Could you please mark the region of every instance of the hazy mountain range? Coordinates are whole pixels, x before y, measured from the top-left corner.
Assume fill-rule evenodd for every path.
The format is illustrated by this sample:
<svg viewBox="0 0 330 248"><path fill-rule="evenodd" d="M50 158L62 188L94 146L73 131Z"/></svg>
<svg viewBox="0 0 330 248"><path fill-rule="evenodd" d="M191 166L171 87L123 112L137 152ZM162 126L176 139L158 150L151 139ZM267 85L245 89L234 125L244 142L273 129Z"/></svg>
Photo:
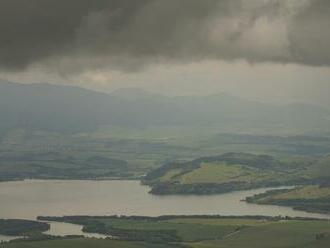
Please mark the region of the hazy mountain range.
<svg viewBox="0 0 330 248"><path fill-rule="evenodd" d="M193 96L171 97L152 94L140 89L121 89L109 94L98 92L77 87L45 84L24 84L0 82L0 130L3 132L10 129L20 127L49 131L66 132L72 133L93 130L102 125L109 125L133 127L164 126L211 127L209 126L271 128L286 128L317 129L321 130L326 129L330 126L330 110L321 107L304 104L293 104L281 106L252 101L224 94L220 94L208 96Z"/></svg>

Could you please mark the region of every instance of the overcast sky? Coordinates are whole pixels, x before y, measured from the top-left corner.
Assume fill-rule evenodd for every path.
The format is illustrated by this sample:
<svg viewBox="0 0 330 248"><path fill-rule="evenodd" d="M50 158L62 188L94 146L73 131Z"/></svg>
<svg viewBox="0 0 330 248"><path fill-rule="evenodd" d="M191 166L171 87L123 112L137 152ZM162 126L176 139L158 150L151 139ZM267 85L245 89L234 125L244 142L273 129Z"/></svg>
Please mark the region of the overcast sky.
<svg viewBox="0 0 330 248"><path fill-rule="evenodd" d="M172 95L209 94L224 92L248 98L281 103L286 102L301 101L330 106L330 1L326 0L125 0L0 0L0 78L25 83L44 82L79 85L85 87L108 92L118 88L135 87Z"/></svg>

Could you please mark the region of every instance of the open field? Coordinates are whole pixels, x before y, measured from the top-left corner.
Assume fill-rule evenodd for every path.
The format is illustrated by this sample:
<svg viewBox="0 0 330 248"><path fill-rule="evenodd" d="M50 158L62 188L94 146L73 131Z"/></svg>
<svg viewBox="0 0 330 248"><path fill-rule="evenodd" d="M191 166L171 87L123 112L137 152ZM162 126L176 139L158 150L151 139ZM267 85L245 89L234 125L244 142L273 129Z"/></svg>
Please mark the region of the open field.
<svg viewBox="0 0 330 248"><path fill-rule="evenodd" d="M238 248L262 248L267 247L272 248L289 247L304 248L327 247L330 245L329 226L329 222L317 222L285 221L284 222L272 223L268 225L249 227L251 228L246 228L235 234L221 240L205 241L192 245L192 247L202 247L204 248L209 247Z"/></svg>

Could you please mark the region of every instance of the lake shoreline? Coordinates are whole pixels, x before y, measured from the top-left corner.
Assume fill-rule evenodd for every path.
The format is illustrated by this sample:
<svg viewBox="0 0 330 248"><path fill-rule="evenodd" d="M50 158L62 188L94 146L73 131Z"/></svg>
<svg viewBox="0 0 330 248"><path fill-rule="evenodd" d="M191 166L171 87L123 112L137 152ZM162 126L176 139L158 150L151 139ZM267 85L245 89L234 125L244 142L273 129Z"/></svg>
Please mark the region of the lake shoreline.
<svg viewBox="0 0 330 248"><path fill-rule="evenodd" d="M193 218L214 219L248 219L314 221L330 221L330 214L317 214L294 210L290 207L262 206L245 202L247 197L266 192L274 188L262 188L244 191L238 191L215 195L168 195L156 196L149 193L149 187L141 184L138 180L46 180L26 179L21 181L1 182L0 198L4 203L0 208L0 219L19 219L29 221L42 221L50 225L49 230L40 235L56 237L72 236L78 236L94 238L108 238L96 232L84 232L84 225L73 226L68 223L58 221L64 218L84 217L93 218L113 218L158 221L174 218L187 219ZM292 186L275 188L275 189L292 188ZM10 236L2 238L10 241ZM45 217L47 216L63 216L61 217ZM38 199L37 203L34 198Z"/></svg>
<svg viewBox="0 0 330 248"><path fill-rule="evenodd" d="M87 178L89 177L83 178L64 178L60 177L48 178L38 177L35 177L31 178L17 178L2 180L0 180L0 184L3 183L13 182L32 181L107 181L111 180L116 181L140 181L144 178L140 177L130 177L126 178L116 177L109 177L91 178Z"/></svg>
<svg viewBox="0 0 330 248"><path fill-rule="evenodd" d="M315 214L302 211L296 211L289 207L268 206L264 206L248 203L243 201L248 197L278 188L262 188L250 190L245 190L213 195L165 195L157 196L149 193L150 188L142 184L136 180L65 180L25 180L23 181L1 182L0 193L0 199L3 203L0 207L0 219L35 219L39 216L72 216L77 215L100 216L118 215L133 216L149 216L154 217L168 215L186 215L193 216L200 215L205 216L209 215L234 216L260 215L265 216L282 216L320 218L330 219L330 215Z"/></svg>

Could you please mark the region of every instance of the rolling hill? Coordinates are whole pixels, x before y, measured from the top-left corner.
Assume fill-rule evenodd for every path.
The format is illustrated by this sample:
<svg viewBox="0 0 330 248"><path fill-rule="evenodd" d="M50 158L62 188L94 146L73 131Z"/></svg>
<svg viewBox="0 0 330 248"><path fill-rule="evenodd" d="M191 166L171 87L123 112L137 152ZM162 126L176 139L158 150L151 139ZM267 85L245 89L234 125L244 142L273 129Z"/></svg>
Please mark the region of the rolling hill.
<svg viewBox="0 0 330 248"><path fill-rule="evenodd" d="M151 187L151 193L156 194L215 194L228 192L238 190L285 185L310 184L322 184L329 182L330 176L325 169L329 167L329 163L327 158L321 158L302 163L293 159L284 161L280 161L268 155L257 155L246 153L226 153L220 156L204 157L186 162L173 162L167 163L147 174L143 182Z"/></svg>

